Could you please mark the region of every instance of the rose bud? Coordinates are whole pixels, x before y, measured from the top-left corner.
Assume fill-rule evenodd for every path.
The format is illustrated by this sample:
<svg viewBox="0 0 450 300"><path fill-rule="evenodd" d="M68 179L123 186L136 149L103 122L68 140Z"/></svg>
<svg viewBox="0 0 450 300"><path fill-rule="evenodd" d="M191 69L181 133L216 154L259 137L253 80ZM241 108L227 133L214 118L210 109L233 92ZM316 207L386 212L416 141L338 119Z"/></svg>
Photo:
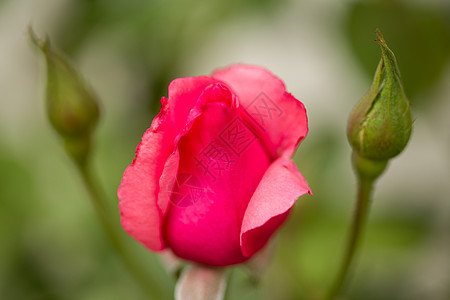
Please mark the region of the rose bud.
<svg viewBox="0 0 450 300"><path fill-rule="evenodd" d="M168 87L168 98L161 98L162 109L143 136L137 148L135 160L125 170L118 192L121 221L126 232L153 252L169 248L178 257L205 265L223 266L241 263L247 260L262 248L285 220L298 197L306 193L311 193L306 181L290 159L300 141L306 136L308 129L306 112L303 104L287 92L283 82L263 67L243 65L234 65L205 76L175 79Z"/></svg>
<svg viewBox="0 0 450 300"><path fill-rule="evenodd" d="M400 77L400 74L394 54L388 47L380 31L377 30L378 40L375 40L381 45L382 56L375 74L374 79L369 91L357 105L350 116L347 134L354 151L362 158L379 161L386 161L398 155L405 147L409 140L412 128L412 121L410 109L410 104L404 92Z"/></svg>
<svg viewBox="0 0 450 300"><path fill-rule="evenodd" d="M67 151L78 161L83 161L87 153L90 143L90 135L98 121L99 113L98 101L90 89L80 76L68 62L51 48L48 38L43 41L37 38L31 28L29 34L32 41L41 51L46 59L47 73L46 96L46 108L48 117L53 127L64 139Z"/></svg>

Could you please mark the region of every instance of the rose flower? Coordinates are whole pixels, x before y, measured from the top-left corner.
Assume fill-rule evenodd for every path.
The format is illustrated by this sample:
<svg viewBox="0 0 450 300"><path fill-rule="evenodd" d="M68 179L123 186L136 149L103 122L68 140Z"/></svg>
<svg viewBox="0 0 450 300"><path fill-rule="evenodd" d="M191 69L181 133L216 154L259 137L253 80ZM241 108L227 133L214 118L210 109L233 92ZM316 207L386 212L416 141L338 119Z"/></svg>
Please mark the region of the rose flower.
<svg viewBox="0 0 450 300"><path fill-rule="evenodd" d="M222 266L242 263L258 252L286 219L291 208L298 197L306 193L311 193L306 181L290 159L300 141L306 136L308 129L306 112L303 104L289 93L281 80L262 67L243 65L235 65L214 72L211 76L179 78L171 82L168 89L168 98L161 98L162 107L137 147L135 159L125 170L118 192L122 226L128 234L152 251L158 251L169 248L178 257L205 265Z"/></svg>

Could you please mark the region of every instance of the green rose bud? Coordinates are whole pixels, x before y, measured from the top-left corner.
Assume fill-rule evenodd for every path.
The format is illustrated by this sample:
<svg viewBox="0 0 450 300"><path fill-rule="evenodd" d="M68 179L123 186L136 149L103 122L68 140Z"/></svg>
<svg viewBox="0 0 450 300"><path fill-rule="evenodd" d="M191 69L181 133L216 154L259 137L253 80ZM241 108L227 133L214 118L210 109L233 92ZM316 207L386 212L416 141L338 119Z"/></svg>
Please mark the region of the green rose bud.
<svg viewBox="0 0 450 300"><path fill-rule="evenodd" d="M90 146L90 137L99 117L99 109L97 99L79 75L69 63L52 49L48 40L39 40L30 28L29 34L32 41L42 52L46 60L47 72L46 95L46 110L51 124L64 140L67 152L79 163L84 163L86 159Z"/></svg>
<svg viewBox="0 0 450 300"><path fill-rule="evenodd" d="M382 56L374 77L372 85L367 93L355 107L349 119L347 135L354 151L360 157L372 160L381 161L389 160L399 154L405 147L409 140L412 128L412 120L409 102L404 92L400 77L400 73L393 53L388 47L380 31L377 29L378 40L375 41L381 45Z"/></svg>
<svg viewBox="0 0 450 300"><path fill-rule="evenodd" d="M71 65L52 49L48 40L40 41L30 30L30 36L35 45L37 45L44 55L46 60L47 70L46 105L48 116L53 127L63 136L76 136L88 134L94 127L98 120L99 114L99 110L96 98Z"/></svg>

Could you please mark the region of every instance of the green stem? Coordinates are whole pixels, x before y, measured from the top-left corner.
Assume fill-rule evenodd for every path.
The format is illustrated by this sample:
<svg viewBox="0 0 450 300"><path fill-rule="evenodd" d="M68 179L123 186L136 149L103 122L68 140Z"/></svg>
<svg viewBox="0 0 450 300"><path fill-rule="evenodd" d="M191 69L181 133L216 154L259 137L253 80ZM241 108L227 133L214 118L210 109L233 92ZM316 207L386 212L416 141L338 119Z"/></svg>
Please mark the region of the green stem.
<svg viewBox="0 0 450 300"><path fill-rule="evenodd" d="M76 162L77 169L78 169L91 198L96 213L106 234L112 245L132 275L145 292L149 299L162 299L161 297L166 294L162 290L154 281L149 278L149 274L143 269L141 264L134 259L133 260L134 255L130 253L123 242L119 232L116 229L113 222L111 221L107 212L105 199L98 189L92 174L87 166L87 163L80 163Z"/></svg>
<svg viewBox="0 0 450 300"><path fill-rule="evenodd" d="M359 175L357 202L356 205L356 209L353 216L353 221L350 230L350 235L348 239L347 245L343 260L337 276L326 298L327 299L334 299L339 293L346 278L353 261L361 237L368 217L370 206L370 197L374 180L365 178Z"/></svg>

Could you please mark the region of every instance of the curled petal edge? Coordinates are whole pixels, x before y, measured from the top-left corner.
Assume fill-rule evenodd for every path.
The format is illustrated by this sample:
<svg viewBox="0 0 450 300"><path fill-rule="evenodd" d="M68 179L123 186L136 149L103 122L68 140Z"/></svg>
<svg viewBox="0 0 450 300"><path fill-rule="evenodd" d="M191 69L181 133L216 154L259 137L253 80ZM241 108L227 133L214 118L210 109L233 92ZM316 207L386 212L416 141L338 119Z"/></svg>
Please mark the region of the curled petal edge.
<svg viewBox="0 0 450 300"><path fill-rule="evenodd" d="M265 245L276 230L285 220L291 208L299 197L307 193L312 194L310 189L307 183L292 161L285 157L281 157L272 163L269 167L255 191L250 201L244 216L240 236L241 249L244 256L249 257L261 249Z"/></svg>

